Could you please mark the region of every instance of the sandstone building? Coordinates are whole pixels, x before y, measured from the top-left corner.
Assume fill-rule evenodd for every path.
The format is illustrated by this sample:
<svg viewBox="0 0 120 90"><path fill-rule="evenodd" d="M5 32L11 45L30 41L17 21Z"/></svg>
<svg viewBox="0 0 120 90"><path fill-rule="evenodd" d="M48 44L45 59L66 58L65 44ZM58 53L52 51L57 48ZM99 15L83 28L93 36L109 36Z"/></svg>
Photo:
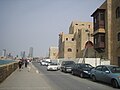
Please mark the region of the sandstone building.
<svg viewBox="0 0 120 90"><path fill-rule="evenodd" d="M69 32L68 34L64 34L63 32L59 34L59 56L58 54L59 58L68 58L66 59L74 58L78 58L83 57L83 52L82 52L85 47L85 43L88 41L93 41L93 36L92 38L93 34L92 36L93 30L93 26L91 22L83 22L73 21L70 26L69 28Z"/></svg>
<svg viewBox="0 0 120 90"><path fill-rule="evenodd" d="M58 47L50 47L49 50L49 57L51 60L55 60L58 59Z"/></svg>
<svg viewBox="0 0 120 90"><path fill-rule="evenodd" d="M106 0L91 16L93 17L94 33L93 32L94 38L94 46L95 50L97 50L101 56L102 57L110 60L111 62L111 64L119 65L120 67L120 0Z"/></svg>

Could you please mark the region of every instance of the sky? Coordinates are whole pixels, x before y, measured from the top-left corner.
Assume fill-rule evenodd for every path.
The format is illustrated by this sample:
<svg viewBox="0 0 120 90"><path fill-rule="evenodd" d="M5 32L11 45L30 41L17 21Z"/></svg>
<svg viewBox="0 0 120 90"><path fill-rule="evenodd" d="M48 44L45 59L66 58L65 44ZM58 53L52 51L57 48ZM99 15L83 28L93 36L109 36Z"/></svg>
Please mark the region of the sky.
<svg viewBox="0 0 120 90"><path fill-rule="evenodd" d="M11 54L15 56L18 55L20 56L20 52L23 51L25 51L27 56L30 47L33 47L34 55L35 56L40 56L38 57L44 56L48 56L49 51L49 47L54 46L58 46L58 41L59 35L61 32L68 33L69 29L69 27L72 21L91 22L92 22L92 19L91 14L106 0L0 0L0 55L2 55L2 50L5 49L6 49L8 53L13 53Z"/></svg>

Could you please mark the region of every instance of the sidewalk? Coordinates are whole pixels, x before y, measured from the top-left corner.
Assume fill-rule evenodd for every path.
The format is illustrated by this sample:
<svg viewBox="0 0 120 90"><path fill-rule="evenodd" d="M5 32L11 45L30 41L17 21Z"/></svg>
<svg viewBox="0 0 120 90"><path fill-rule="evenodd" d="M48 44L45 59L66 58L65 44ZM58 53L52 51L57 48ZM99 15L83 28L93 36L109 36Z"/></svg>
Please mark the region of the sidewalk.
<svg viewBox="0 0 120 90"><path fill-rule="evenodd" d="M4 81L0 84L0 90L52 90L52 89L42 77L38 71L32 64L31 62L28 66L29 68L30 66L30 71L28 71L29 69L24 67L21 71L18 69L14 72Z"/></svg>

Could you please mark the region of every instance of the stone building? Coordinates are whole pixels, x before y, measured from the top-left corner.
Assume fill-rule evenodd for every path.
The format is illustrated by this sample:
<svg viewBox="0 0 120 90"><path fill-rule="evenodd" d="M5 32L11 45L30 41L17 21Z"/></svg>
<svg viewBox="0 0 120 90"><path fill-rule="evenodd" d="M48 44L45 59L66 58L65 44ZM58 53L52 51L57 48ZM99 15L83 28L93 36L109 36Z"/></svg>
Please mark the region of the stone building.
<svg viewBox="0 0 120 90"><path fill-rule="evenodd" d="M83 22L73 21L70 26L69 28L69 32L68 34L64 34L63 31L60 35L59 33L59 58L68 58L66 59L73 58L78 58L83 57L82 54L83 56L82 52L85 47L85 43L88 41L92 41L93 43L92 31L93 33L93 26L91 22Z"/></svg>
<svg viewBox="0 0 120 90"><path fill-rule="evenodd" d="M92 36L93 32L93 27L92 22L83 22L73 21L70 26L69 29L69 34L74 34L74 37L76 41L76 58L84 57L82 56L83 50L85 47L86 42L89 41L93 42L93 36L92 38L93 34Z"/></svg>
<svg viewBox="0 0 120 90"><path fill-rule="evenodd" d="M68 59L72 58L76 58L76 41L74 39L74 34L64 34L63 31L60 35L59 33L59 58L64 58Z"/></svg>
<svg viewBox="0 0 120 90"><path fill-rule="evenodd" d="M96 51L98 51L101 56L102 57L103 57L110 60L111 62L111 64L118 65L120 66L120 0L106 0L91 16L93 17L94 33L93 32L94 38L94 49L95 47Z"/></svg>
<svg viewBox="0 0 120 90"><path fill-rule="evenodd" d="M53 60L59 59L58 58L58 47L50 47L49 50L49 58Z"/></svg>

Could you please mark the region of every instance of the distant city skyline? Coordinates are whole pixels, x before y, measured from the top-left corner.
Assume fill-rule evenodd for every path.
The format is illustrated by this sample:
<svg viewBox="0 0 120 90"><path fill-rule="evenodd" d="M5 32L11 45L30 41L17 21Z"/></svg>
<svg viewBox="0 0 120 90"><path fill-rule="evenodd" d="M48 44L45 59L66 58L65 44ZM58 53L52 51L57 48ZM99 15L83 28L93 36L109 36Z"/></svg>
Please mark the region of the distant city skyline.
<svg viewBox="0 0 120 90"><path fill-rule="evenodd" d="M33 47L31 47L30 46L29 51L28 57L31 58L33 57Z"/></svg>
<svg viewBox="0 0 120 90"><path fill-rule="evenodd" d="M91 14L106 0L0 0L0 54L2 54L2 50L5 49L13 55L15 56L18 55L20 56L21 51L25 51L27 56L29 53L29 48L32 46L34 49L34 56L47 56L49 51L49 47L54 46L58 46L58 41L59 33L63 32L68 33L69 27L71 23L71 22L76 20L79 21L88 22L92 22L92 19Z"/></svg>

